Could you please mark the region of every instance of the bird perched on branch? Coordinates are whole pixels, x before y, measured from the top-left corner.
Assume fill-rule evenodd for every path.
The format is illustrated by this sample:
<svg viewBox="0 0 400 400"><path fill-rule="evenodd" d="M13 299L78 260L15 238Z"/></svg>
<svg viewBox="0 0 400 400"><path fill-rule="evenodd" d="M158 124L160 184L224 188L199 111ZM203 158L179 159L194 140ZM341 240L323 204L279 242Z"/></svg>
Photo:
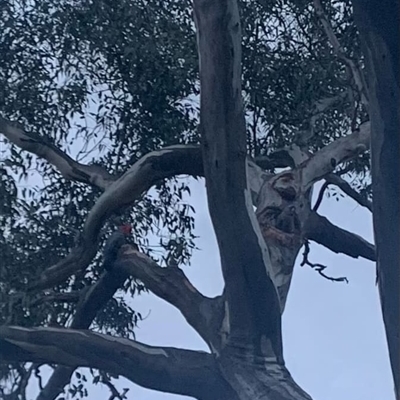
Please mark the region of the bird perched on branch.
<svg viewBox="0 0 400 400"><path fill-rule="evenodd" d="M111 271L116 260L120 249L122 246L129 243L128 239L132 231L132 227L128 224L125 224L118 227L118 231L114 232L108 239L105 245L104 252L104 260L103 265L105 270Z"/></svg>

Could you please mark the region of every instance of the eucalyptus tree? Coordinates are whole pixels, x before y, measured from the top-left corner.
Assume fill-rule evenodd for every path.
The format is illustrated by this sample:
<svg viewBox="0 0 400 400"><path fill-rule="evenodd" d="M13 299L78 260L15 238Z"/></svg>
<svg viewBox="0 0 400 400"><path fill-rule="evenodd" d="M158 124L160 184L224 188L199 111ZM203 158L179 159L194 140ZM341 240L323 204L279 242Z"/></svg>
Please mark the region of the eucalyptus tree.
<svg viewBox="0 0 400 400"><path fill-rule="evenodd" d="M77 367L92 367L95 381L108 385L114 396L124 397L116 392L109 378L121 375L144 387L204 399L311 399L292 378L283 358L281 323L296 258L303 245L306 249L303 262L315 267L326 278L324 267L308 261L309 241L318 242L332 251L375 261L375 245L335 225L317 211L327 187L339 189L372 212L372 199L369 169L369 88L365 83L363 61L349 1L323 5L318 1L278 1L184 0L51 1L15 1L2 2L0 24L0 131L4 139L1 187L1 295L0 357L2 377L12 392L3 394L23 398L30 376L40 376L39 366L48 364L54 367L53 375L40 391L39 400L54 399L60 394ZM182 201L183 193L191 190L178 176L205 177L209 210L219 247L225 286L222 294L212 299L203 295L190 283L183 270L195 248L193 207ZM141 316L127 305L126 298L147 290L178 308L209 347L209 353L145 345L135 340L134 327ZM123 245L111 270L103 271L101 260L102 242L120 221L133 224L135 245ZM80 384L71 389L74 396L86 396L86 376L79 374ZM317 204L310 204L313 186L324 180ZM159 248L147 240L150 232L160 237Z"/></svg>

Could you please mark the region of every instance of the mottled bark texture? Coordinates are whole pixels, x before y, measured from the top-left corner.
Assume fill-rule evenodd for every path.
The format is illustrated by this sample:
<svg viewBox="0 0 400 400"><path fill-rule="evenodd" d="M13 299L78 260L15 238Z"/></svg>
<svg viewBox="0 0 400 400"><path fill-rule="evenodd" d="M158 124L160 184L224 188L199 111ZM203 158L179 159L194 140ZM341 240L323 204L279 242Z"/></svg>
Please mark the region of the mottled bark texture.
<svg viewBox="0 0 400 400"><path fill-rule="evenodd" d="M371 126L371 144L374 230L377 254L377 275L383 316L397 398L400 398L400 250L400 110L400 3L396 1L362 0L353 0L355 20L360 32L367 70Z"/></svg>

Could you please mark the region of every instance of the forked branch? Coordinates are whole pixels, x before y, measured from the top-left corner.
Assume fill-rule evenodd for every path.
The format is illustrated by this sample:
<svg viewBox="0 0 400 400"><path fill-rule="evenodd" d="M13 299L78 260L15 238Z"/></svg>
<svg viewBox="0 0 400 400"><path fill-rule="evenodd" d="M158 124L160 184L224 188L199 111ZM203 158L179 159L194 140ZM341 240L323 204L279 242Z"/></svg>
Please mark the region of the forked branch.
<svg viewBox="0 0 400 400"><path fill-rule="evenodd" d="M69 255L61 261L45 270L41 276L39 281L35 282L30 286L30 291L52 287L62 282L76 271L85 269L95 255L97 250L99 233L106 219L115 212L134 203L141 195L163 179L170 178L182 174L197 176L202 175L203 169L200 152L198 146L178 145L149 153L132 166L124 175L110 185L100 197L90 212L85 223L80 239L79 245L71 251Z"/></svg>
<svg viewBox="0 0 400 400"><path fill-rule="evenodd" d="M152 293L174 306L180 311L187 321L199 334L211 348L220 349L220 337L217 335L218 331L213 323L213 318L221 312L222 305L219 297L213 299L205 297L193 286L180 268L176 266L162 268L156 262L146 255L138 251L131 246L126 245L121 248L119 257L117 261L114 265L116 275L121 272L141 281Z"/></svg>
<svg viewBox="0 0 400 400"><path fill-rule="evenodd" d="M269 254L254 213L250 190L248 190L246 172L246 134L241 91L241 33L239 13L236 0L222 1L194 0L194 9L200 64L200 122L202 141L202 149L209 210L220 252L229 316L230 342L234 343L240 338L241 344L246 336L250 344L253 337L265 337L264 343L269 342L269 356L275 356L277 360L282 360L280 307L276 289L268 274L266 265L270 262Z"/></svg>

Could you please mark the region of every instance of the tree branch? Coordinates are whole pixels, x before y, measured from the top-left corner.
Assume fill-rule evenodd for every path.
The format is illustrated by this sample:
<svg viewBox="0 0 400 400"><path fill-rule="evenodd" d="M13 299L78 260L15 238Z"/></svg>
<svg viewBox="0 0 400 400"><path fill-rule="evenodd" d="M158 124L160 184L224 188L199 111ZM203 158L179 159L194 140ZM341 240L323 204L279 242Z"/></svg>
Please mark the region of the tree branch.
<svg viewBox="0 0 400 400"><path fill-rule="evenodd" d="M330 222L327 218L321 216L315 212L311 212L308 219L305 224L304 229L304 234L306 238L314 241L322 245L336 253L342 253L354 258L362 257L372 261L376 261L375 246L364 239L355 234L338 227Z"/></svg>
<svg viewBox="0 0 400 400"><path fill-rule="evenodd" d="M0 362L13 362L17 361L43 363L59 363L71 367L89 367L104 370L116 375L122 375L133 382L146 388L205 399L209 398L206 393L211 391L223 380L216 366L213 356L207 353L171 348L150 346L123 338L118 338L88 331L56 328L28 328L0 326ZM221 398L229 399L225 395Z"/></svg>
<svg viewBox="0 0 400 400"><path fill-rule="evenodd" d="M74 160L63 151L43 137L26 132L16 124L0 116L0 131L8 140L21 149L36 155L44 159L56 168L66 180L76 181L97 187L103 191L107 190L110 185L117 180L116 176L111 174L104 168L98 165L89 165L80 163ZM179 145L177 146L171 146L161 150L150 153L152 156L159 157L159 152L177 150L176 156L183 157L186 148L187 150L186 158L189 160L194 156L193 160L193 168L196 176L202 175L202 168L201 151L200 146L194 145ZM288 157L278 152L269 155L257 157L255 163L266 170L288 166ZM183 174L190 174L190 171L188 171ZM254 163L249 160L250 164Z"/></svg>
<svg viewBox="0 0 400 400"><path fill-rule="evenodd" d="M101 228L107 218L120 209L131 205L155 184L161 181L178 175L203 176L203 163L200 147L196 145L175 145L167 148L149 153L134 164L124 175L107 187L106 191L102 194L90 212L87 219L77 247L75 247L67 257L45 270L39 280L31 284L29 290L36 290L48 288L63 282L68 277L75 272L86 268L96 253L97 249L97 238ZM248 170L248 176L252 193L256 197L261 184L267 179L268 174L264 172L251 160L247 158Z"/></svg>
<svg viewBox="0 0 400 400"><path fill-rule="evenodd" d="M354 189L351 186L346 180L335 174L331 173L326 176L325 179L328 184L333 184L340 188L341 190L355 201L360 205L367 208L368 210L372 212L372 202L364 197Z"/></svg>
<svg viewBox="0 0 400 400"><path fill-rule="evenodd" d="M313 211L317 211L323 199L323 194L324 196L325 191L330 184L333 184L338 187L346 194L350 197L360 205L364 207L368 208L368 210L372 212L372 202L367 199L355 190L351 186L347 181L336 174L331 173L325 176L325 181L321 188L316 202L313 208Z"/></svg>
<svg viewBox="0 0 400 400"><path fill-rule="evenodd" d="M118 259L114 265L114 272L118 274L121 270L125 276L129 275L136 279L140 280L152 293L176 307L180 311L187 321L199 334L204 339L211 349L218 350L221 348L221 339L218 327L214 326L215 316L222 313L222 304L219 297L213 299L203 296L190 282L180 268L173 266L162 268L148 256L136 250L131 245L124 245L121 250ZM221 317L219 323L223 322ZM217 311L216 315L212 314Z"/></svg>
<svg viewBox="0 0 400 400"><path fill-rule="evenodd" d="M370 143L370 122L366 122L361 125L358 130L344 137L338 139L334 141L320 150L303 163L301 174L303 175L302 179L305 189L311 187L314 183L323 178L334 170L336 166L355 157L369 149Z"/></svg>
<svg viewBox="0 0 400 400"><path fill-rule="evenodd" d="M329 183L325 181L321 187L318 195L317 200L312 210L316 212L321 204L326 190L329 185Z"/></svg>
<svg viewBox="0 0 400 400"><path fill-rule="evenodd" d="M96 165L87 165L79 163L74 160L56 146L44 138L37 135L28 134L14 124L0 116L0 131L8 140L24 150L34 154L46 160L57 169L66 180L71 180L85 183L98 188L102 190L106 190L116 178L116 177L108 173L106 169Z"/></svg>
<svg viewBox="0 0 400 400"><path fill-rule="evenodd" d="M191 284L180 269L175 267L161 268L149 257L135 250L132 246L127 245L122 248L118 259L114 264L112 272L106 272L97 283L83 292L71 325L71 329L87 329L100 309L111 299L116 290L120 287L128 276L141 280L147 288L159 297L178 308L189 323L209 345L214 352L219 352L221 348L221 340L220 329L223 318L223 310L221 296L211 299L201 295ZM54 372L45 387L38 396L37 400L50 400L55 399L69 381L75 368L59 365Z"/></svg>
<svg viewBox="0 0 400 400"><path fill-rule="evenodd" d="M336 55L350 68L353 78L358 90L361 95L361 99L365 107L368 109L368 94L365 79L362 73L359 68L354 61L347 57L344 50L336 36L333 30L329 20L325 13L320 0L313 0L315 10L317 15L320 20L328 39L333 48Z"/></svg>
<svg viewBox="0 0 400 400"><path fill-rule="evenodd" d="M309 260L310 247L308 241L305 241L304 246L303 260L302 261L300 265L301 267L305 265L309 266L316 271L324 278L333 282L344 282L348 283L348 279L345 277L332 277L328 275L324 272L327 268L327 266L319 263L314 263Z"/></svg>
<svg viewBox="0 0 400 400"><path fill-rule="evenodd" d="M139 160L123 175L119 179L112 183L100 197L90 212L84 226L79 245L71 251L69 255L61 261L45 270L38 281L32 283L29 290L37 290L52 287L62 282L76 271L83 270L90 262L96 253L98 243L97 239L101 228L108 217L122 208L131 205L145 192L162 179L170 178L182 174L188 174L194 176L198 176L203 174L201 154L197 145L177 145L158 151L151 152Z"/></svg>
<svg viewBox="0 0 400 400"><path fill-rule="evenodd" d="M229 312L229 340L233 348L247 338L249 343L259 340L257 347L262 349L264 355L275 356L277 360L282 361L280 307L276 289L267 272L266 265L270 262L268 252L253 210L250 192L247 188L246 169L246 135L241 93L241 34L239 14L236 1L232 0L224 1L194 0L194 11L197 34L200 63L200 122L203 158L209 209L220 252ZM269 349L263 348L264 343Z"/></svg>

